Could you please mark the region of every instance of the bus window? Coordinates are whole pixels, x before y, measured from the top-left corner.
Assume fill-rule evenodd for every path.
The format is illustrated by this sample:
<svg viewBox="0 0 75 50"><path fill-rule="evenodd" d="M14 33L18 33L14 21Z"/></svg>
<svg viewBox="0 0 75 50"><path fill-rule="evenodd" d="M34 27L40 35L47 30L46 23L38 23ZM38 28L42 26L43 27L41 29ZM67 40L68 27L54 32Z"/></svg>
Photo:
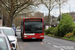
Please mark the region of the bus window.
<svg viewBox="0 0 75 50"><path fill-rule="evenodd" d="M25 22L25 33L42 33L42 22Z"/></svg>

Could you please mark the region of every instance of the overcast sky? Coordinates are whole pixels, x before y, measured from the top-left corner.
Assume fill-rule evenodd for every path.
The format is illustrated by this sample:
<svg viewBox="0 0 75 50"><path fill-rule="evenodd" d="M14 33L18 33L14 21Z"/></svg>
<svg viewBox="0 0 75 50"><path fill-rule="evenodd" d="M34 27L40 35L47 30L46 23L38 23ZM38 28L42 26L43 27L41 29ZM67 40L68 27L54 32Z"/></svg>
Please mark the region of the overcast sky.
<svg viewBox="0 0 75 50"><path fill-rule="evenodd" d="M75 12L75 0L70 0L66 3L68 4L63 5L61 9L62 14L63 13L70 12ZM46 7L43 5L38 6L41 7L37 9L39 10L36 10L41 12L45 14L43 15L48 15L48 11ZM51 11L51 15L55 15L54 16L58 17L59 13L59 9L57 8L56 8Z"/></svg>

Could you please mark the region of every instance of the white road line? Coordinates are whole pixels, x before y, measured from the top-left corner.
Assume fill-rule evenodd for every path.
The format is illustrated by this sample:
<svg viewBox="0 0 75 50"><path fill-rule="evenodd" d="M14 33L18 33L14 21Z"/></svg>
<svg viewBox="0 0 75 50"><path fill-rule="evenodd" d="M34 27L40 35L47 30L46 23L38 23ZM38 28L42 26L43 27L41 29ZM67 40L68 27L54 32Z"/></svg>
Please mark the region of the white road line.
<svg viewBox="0 0 75 50"><path fill-rule="evenodd" d="M51 44L49 41L48 44ZM45 41L44 41L45 43L47 42Z"/></svg>
<svg viewBox="0 0 75 50"><path fill-rule="evenodd" d="M48 44L52 44L50 43L48 42Z"/></svg>
<svg viewBox="0 0 75 50"><path fill-rule="evenodd" d="M56 47L58 46L54 45L53 44L54 48L58 48Z"/></svg>
<svg viewBox="0 0 75 50"><path fill-rule="evenodd" d="M64 50L64 49L58 46L54 45L53 44L54 48L60 48L60 50Z"/></svg>
<svg viewBox="0 0 75 50"><path fill-rule="evenodd" d="M65 50L63 49L61 48L61 50Z"/></svg>
<svg viewBox="0 0 75 50"><path fill-rule="evenodd" d="M44 42L46 42L45 40Z"/></svg>

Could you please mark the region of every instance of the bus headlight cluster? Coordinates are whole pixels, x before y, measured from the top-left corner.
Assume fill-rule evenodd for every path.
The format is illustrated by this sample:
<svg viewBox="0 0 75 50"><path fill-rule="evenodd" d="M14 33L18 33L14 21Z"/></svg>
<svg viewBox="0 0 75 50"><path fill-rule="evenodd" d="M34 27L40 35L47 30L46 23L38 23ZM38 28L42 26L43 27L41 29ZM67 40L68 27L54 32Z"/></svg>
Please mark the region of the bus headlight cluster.
<svg viewBox="0 0 75 50"><path fill-rule="evenodd" d="M40 37L44 37L42 34Z"/></svg>
<svg viewBox="0 0 75 50"><path fill-rule="evenodd" d="M23 36L26 37L28 36Z"/></svg>

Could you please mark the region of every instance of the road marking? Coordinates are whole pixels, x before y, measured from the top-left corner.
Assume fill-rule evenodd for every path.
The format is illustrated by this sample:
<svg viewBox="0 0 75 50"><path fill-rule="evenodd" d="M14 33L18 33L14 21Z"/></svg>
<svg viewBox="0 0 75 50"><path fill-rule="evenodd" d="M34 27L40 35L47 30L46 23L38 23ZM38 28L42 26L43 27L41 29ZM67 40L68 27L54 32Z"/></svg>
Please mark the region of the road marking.
<svg viewBox="0 0 75 50"><path fill-rule="evenodd" d="M48 44L51 44L49 41ZM45 40L44 42L46 42Z"/></svg>
<svg viewBox="0 0 75 50"><path fill-rule="evenodd" d="M53 45L55 49L55 47L58 48L56 47L58 46L54 45Z"/></svg>
<svg viewBox="0 0 75 50"><path fill-rule="evenodd" d="M48 42L48 44L52 44L50 43Z"/></svg>
<svg viewBox="0 0 75 50"><path fill-rule="evenodd" d="M64 50L64 49L55 45L53 45L55 49L56 48L60 48L60 50Z"/></svg>
<svg viewBox="0 0 75 50"><path fill-rule="evenodd" d="M63 49L61 48L61 50L65 50Z"/></svg>
<svg viewBox="0 0 75 50"><path fill-rule="evenodd" d="M46 42L45 40L44 42Z"/></svg>

